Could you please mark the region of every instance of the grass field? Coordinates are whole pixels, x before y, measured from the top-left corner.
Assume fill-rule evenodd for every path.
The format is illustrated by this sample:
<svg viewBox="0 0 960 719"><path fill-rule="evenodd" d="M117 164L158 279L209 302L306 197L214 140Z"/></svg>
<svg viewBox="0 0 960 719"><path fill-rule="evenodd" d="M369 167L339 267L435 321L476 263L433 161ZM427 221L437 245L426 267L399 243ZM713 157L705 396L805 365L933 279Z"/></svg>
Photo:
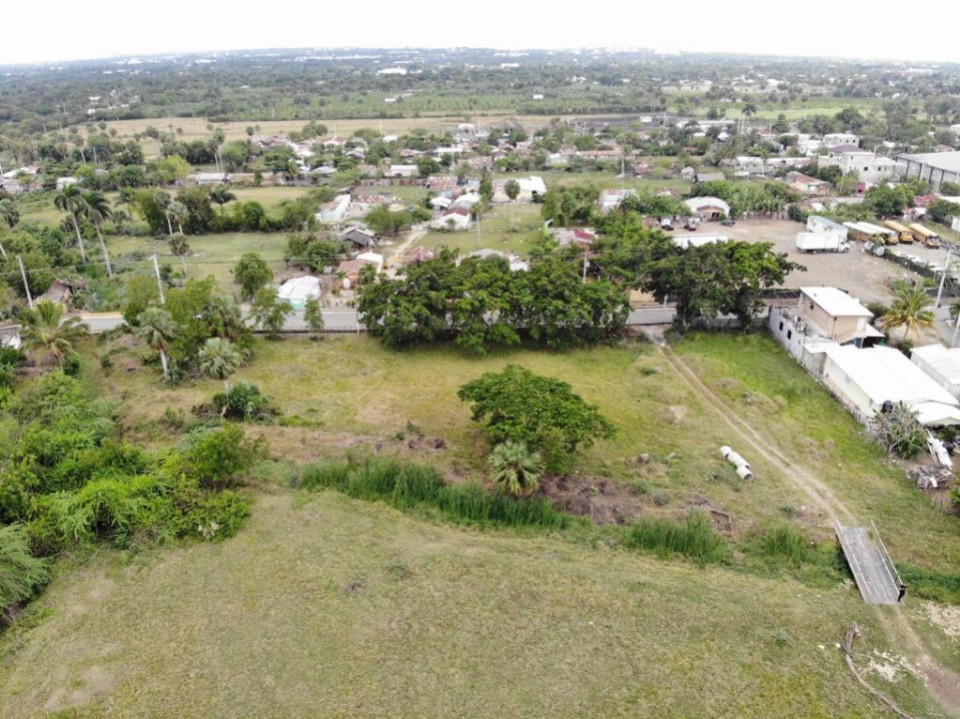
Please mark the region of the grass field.
<svg viewBox="0 0 960 719"><path fill-rule="evenodd" d="M481 217L479 233L479 239L476 223L468 231L449 232L432 230L413 244L433 249L442 246L460 250L462 256L481 247L506 252L513 252L525 257L539 236L543 223L540 213L541 204L508 203L496 205L487 213Z"/></svg>
<svg viewBox="0 0 960 719"><path fill-rule="evenodd" d="M853 620L863 629L859 658L896 671L898 657L867 608L845 588L815 591L789 581L777 582L578 545L553 538L452 529L330 493L308 496L279 490L261 493L248 528L229 541L131 556L107 553L55 581L38 609L48 617L37 627L8 636L0 676L4 717L70 716L207 717L545 717L876 717L881 709L851 678L835 645ZM918 681L900 669L891 685L874 672L869 677L912 709L927 709Z"/></svg>

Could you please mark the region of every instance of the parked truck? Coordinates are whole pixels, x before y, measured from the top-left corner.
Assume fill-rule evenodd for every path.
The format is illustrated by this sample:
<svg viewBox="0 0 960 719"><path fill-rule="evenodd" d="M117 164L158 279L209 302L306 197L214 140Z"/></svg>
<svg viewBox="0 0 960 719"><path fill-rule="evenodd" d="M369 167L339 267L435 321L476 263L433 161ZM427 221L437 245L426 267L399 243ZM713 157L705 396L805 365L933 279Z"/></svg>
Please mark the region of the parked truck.
<svg viewBox="0 0 960 719"><path fill-rule="evenodd" d="M849 251L849 245L839 235L831 233L830 234L822 233L802 232L796 234L795 246L798 251L810 253L819 252L845 252Z"/></svg>

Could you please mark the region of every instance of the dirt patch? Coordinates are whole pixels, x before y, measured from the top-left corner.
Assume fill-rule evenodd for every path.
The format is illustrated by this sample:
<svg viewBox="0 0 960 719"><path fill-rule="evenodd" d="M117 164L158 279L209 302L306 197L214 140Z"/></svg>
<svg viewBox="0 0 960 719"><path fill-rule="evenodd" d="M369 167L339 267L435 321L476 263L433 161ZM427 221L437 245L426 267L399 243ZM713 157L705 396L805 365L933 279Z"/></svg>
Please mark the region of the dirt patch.
<svg viewBox="0 0 960 719"><path fill-rule="evenodd" d="M44 706L45 710L52 712L60 712L66 709L84 706L94 700L111 692L117 684L117 677L97 664L78 673L75 678L69 679L66 686L61 686L55 689Z"/></svg>
<svg viewBox="0 0 960 719"><path fill-rule="evenodd" d="M942 606L929 602L925 602L922 606L923 610L930 622L943 631L946 636L953 638L960 637L960 607L954 606Z"/></svg>
<svg viewBox="0 0 960 719"><path fill-rule="evenodd" d="M539 492L561 510L588 517L597 524L624 524L641 516L643 512L643 499L632 488L601 478L565 475L561 476L548 476L541 479Z"/></svg>
<svg viewBox="0 0 960 719"><path fill-rule="evenodd" d="M915 666L902 656L874 650L873 654L864 668L868 672L875 674L889 683L897 683L908 673L917 677L922 681L926 680L925 675Z"/></svg>

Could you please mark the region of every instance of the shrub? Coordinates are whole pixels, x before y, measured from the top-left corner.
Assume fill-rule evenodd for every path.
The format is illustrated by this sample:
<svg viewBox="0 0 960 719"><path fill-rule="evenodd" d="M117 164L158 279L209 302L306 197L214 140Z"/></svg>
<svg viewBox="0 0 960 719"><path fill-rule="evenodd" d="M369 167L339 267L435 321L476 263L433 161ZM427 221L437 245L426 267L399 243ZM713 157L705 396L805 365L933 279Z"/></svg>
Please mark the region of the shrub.
<svg viewBox="0 0 960 719"><path fill-rule="evenodd" d="M244 421L256 421L265 419L274 414L275 410L270 407L269 402L261 393L257 385L240 382L228 387L226 392L216 394L212 400L217 411L223 418Z"/></svg>
<svg viewBox="0 0 960 719"><path fill-rule="evenodd" d="M234 425L226 425L222 427L205 431L192 438L189 447L181 459L181 469L198 480L203 488L222 488L236 481L237 476L250 467L260 451L258 444L245 441L245 436L242 429Z"/></svg>
<svg viewBox="0 0 960 719"><path fill-rule="evenodd" d="M8 620L15 608L32 597L48 580L47 563L31 554L26 533L21 525L9 525L0 528L0 608L4 621Z"/></svg>

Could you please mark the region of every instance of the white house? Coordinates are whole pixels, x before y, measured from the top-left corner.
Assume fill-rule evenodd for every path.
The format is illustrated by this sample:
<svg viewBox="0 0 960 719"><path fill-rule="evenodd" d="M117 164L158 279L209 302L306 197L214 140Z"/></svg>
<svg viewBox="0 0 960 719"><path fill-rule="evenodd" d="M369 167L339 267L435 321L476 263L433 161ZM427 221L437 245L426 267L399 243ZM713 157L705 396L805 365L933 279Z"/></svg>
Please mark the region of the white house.
<svg viewBox="0 0 960 719"><path fill-rule="evenodd" d="M472 225L472 218L469 209L462 207L451 207L439 217L435 219L430 223L430 227L434 229L457 231L468 230Z"/></svg>
<svg viewBox="0 0 960 719"><path fill-rule="evenodd" d="M69 176L65 176L57 178L56 183L56 190L61 191L66 187L78 184L80 182L77 177Z"/></svg>
<svg viewBox="0 0 960 719"><path fill-rule="evenodd" d="M730 215L730 208L729 204L719 198L711 197L695 197L684 201L693 216L695 215L706 221L722 219Z"/></svg>
<svg viewBox="0 0 960 719"><path fill-rule="evenodd" d="M601 191L598 202L600 212L604 213L609 212L619 207L623 200L629 196L637 196L636 190L630 189L605 189Z"/></svg>
<svg viewBox="0 0 960 719"><path fill-rule="evenodd" d="M858 149L844 149L840 151L831 153L829 158L820 157L818 161L818 167L838 166L844 175L855 173L859 181L874 184L881 184L897 178L903 173L904 166L887 157L876 155L872 152Z"/></svg>
<svg viewBox="0 0 960 719"><path fill-rule="evenodd" d="M398 178L412 178L417 176L419 172L417 165L405 164L391 164L388 173L387 173L389 177Z"/></svg>
<svg viewBox="0 0 960 719"><path fill-rule="evenodd" d="M520 188L520 192L517 199L521 201L531 201L536 196L542 197L548 191L542 178L538 176L531 176L523 178L516 178Z"/></svg>
<svg viewBox="0 0 960 719"><path fill-rule="evenodd" d="M304 276L288 280L280 286L278 294L278 299L289 304L295 309L299 310L304 308L307 301L314 298L319 299L321 296L321 288L319 278L311 276Z"/></svg>
<svg viewBox="0 0 960 719"><path fill-rule="evenodd" d="M19 349L22 343L20 333L21 325L5 325L0 327L0 348L10 347L14 349Z"/></svg>
<svg viewBox="0 0 960 719"><path fill-rule="evenodd" d="M822 379L824 385L864 424L888 405L902 402L914 411L920 423L925 426L938 426L960 424L960 403L957 399L897 350L887 347L863 349L848 345L833 347L827 350Z"/></svg>

